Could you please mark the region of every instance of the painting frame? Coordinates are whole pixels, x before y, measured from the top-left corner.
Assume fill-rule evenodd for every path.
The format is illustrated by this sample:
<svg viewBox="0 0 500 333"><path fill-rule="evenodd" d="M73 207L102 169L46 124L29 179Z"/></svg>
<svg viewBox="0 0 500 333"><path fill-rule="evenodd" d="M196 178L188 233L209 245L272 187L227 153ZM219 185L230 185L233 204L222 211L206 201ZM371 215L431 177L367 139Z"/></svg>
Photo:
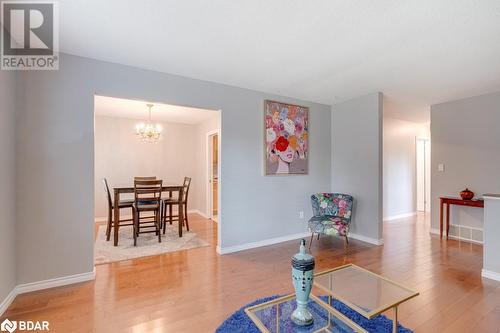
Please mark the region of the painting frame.
<svg viewBox="0 0 500 333"><path fill-rule="evenodd" d="M309 130L310 122L310 109L306 106L277 101L269 99L265 99L263 105L263 170L264 176L286 176L309 175L309 150L310 134ZM280 157L283 152L293 155L293 160L283 159ZM285 151L280 151L291 145L293 152ZM276 107L279 110L280 116L279 120L276 119ZM295 131L290 129L291 125L290 121L294 121ZM283 164L288 164L288 171L284 172ZM286 117L282 113L283 109L288 109ZM287 114L291 110L295 110L296 115ZM276 142L283 136L286 140L281 139L282 142ZM294 140L288 140L291 136L295 136ZM281 129L277 129L276 126L281 126ZM269 130L273 128L274 134ZM297 139L296 134L301 136ZM277 137L272 141L274 135ZM285 131L285 121L287 125Z"/></svg>

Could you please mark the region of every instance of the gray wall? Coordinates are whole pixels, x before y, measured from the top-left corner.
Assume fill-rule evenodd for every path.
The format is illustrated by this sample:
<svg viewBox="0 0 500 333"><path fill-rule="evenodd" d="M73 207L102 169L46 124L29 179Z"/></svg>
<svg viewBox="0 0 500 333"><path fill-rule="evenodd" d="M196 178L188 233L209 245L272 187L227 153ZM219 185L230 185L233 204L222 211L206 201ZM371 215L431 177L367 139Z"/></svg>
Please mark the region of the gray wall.
<svg viewBox="0 0 500 333"><path fill-rule="evenodd" d="M483 269L500 275L500 261L498 257L500 250L500 197L490 197L485 199L484 222L485 232L483 254Z"/></svg>
<svg viewBox="0 0 500 333"><path fill-rule="evenodd" d="M16 79L15 72L0 71L0 155L0 248L0 303L11 292L16 283L15 248L15 143L14 139L16 99L15 93Z"/></svg>
<svg viewBox="0 0 500 333"><path fill-rule="evenodd" d="M353 195L355 199L355 206L351 231L353 233L376 240L382 239L382 157L382 135L383 97L381 93L374 93L332 106L332 191L345 193Z"/></svg>
<svg viewBox="0 0 500 333"><path fill-rule="evenodd" d="M93 94L222 110L221 117L222 140L221 159L222 164L221 185L222 196L220 221L222 238L220 244L222 248L307 231L307 219L299 219L299 211L310 212L309 195L316 191L330 191L331 171L331 114L328 106L202 81L67 55L61 55L60 70L49 72L24 72L19 88L22 94L17 132L17 148L19 199L30 204L17 207L18 232L16 237L18 270L18 284L92 271L93 267L93 201L94 195ZM310 153L309 176L263 177L263 100L267 98L304 105L310 107Z"/></svg>
<svg viewBox="0 0 500 333"><path fill-rule="evenodd" d="M432 228L439 229L439 197L446 195L458 196L460 191L467 187L479 196L485 193L500 193L500 93L494 93L431 106L431 218ZM483 221L483 210L471 207L460 207L452 206L450 215L452 223L476 227L482 227ZM438 172L438 163L443 163L445 167L444 172Z"/></svg>

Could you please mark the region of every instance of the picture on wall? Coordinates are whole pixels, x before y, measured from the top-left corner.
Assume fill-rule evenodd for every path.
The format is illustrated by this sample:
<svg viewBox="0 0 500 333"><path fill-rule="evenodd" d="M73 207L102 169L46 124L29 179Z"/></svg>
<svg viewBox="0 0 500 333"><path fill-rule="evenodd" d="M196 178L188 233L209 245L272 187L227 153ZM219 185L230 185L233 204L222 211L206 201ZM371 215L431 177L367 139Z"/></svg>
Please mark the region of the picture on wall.
<svg viewBox="0 0 500 333"><path fill-rule="evenodd" d="M309 110L307 107L266 100L264 104L265 130L265 175L272 175L303 174L308 174L308 155L309 151L308 144L308 132Z"/></svg>

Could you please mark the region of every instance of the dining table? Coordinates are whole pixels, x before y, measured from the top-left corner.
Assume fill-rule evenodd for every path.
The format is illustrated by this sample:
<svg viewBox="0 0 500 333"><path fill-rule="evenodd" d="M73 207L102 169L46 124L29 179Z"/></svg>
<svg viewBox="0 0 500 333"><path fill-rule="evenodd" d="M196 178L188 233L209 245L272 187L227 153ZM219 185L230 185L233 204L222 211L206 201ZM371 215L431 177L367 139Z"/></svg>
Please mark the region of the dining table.
<svg viewBox="0 0 500 333"><path fill-rule="evenodd" d="M117 185L113 186L114 198L114 203L120 202L121 195L126 194L134 193L134 185ZM172 183L163 183L162 186L162 195L164 192L168 193L168 197L172 199L173 192L179 192L179 198L183 198L184 187L181 183L181 185ZM183 226L184 220L184 214L182 206L182 200L178 200L178 213L179 217L178 228L179 237L182 237ZM113 229L114 235L114 246L118 246L118 241L119 223L113 223L114 227ZM120 209L114 209L113 215L113 221L120 221Z"/></svg>

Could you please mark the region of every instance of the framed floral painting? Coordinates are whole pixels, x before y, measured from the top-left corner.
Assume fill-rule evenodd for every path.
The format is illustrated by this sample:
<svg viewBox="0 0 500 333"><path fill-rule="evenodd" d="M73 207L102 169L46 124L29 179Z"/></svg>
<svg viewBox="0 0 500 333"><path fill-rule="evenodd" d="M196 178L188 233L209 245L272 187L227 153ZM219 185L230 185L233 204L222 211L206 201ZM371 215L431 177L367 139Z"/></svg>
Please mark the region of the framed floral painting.
<svg viewBox="0 0 500 333"><path fill-rule="evenodd" d="M308 174L308 138L309 110L307 107L266 100L264 104L265 132L265 175Z"/></svg>

